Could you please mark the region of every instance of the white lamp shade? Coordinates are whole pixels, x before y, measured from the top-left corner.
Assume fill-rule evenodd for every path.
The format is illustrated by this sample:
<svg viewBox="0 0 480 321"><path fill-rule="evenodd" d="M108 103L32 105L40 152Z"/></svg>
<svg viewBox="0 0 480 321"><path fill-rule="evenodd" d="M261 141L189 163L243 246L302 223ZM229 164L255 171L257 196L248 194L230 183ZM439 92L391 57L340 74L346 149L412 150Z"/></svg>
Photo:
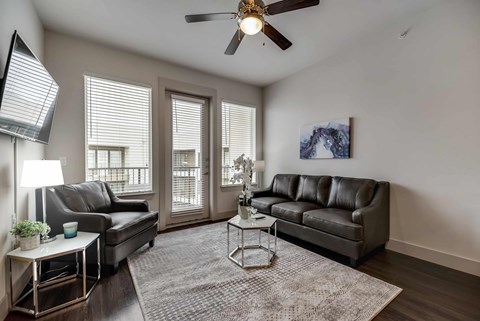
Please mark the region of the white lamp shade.
<svg viewBox="0 0 480 321"><path fill-rule="evenodd" d="M263 172L265 169L265 162L262 160L257 160L259 161L254 161L254 166L253 168L255 172Z"/></svg>
<svg viewBox="0 0 480 321"><path fill-rule="evenodd" d="M25 187L40 187L58 185L64 184L63 175L61 167L61 164L59 160L24 160L21 182L20 186Z"/></svg>

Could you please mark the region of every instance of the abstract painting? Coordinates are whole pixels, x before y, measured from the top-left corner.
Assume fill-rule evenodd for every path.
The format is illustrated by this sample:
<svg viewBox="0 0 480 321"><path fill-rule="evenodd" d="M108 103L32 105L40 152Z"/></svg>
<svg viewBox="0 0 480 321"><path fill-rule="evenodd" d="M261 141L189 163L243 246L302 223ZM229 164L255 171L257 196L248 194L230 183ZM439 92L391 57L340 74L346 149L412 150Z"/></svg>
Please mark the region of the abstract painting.
<svg viewBox="0 0 480 321"><path fill-rule="evenodd" d="M306 159L333 158L337 159L350 158L350 118L345 118L329 121L321 122L316 124L304 125L300 131L300 159Z"/></svg>

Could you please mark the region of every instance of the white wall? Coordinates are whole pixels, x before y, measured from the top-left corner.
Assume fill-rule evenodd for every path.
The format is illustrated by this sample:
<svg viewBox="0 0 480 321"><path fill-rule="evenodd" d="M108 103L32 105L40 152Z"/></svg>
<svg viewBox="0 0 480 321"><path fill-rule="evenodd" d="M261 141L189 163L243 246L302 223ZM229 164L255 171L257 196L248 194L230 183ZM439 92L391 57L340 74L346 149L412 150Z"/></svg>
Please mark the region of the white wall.
<svg viewBox="0 0 480 321"><path fill-rule="evenodd" d="M46 66L61 88L53 126L51 140L46 152L49 159L57 159L61 156L66 156L68 165L63 168L64 178L67 183L80 182L85 180L84 121L84 95L83 74L90 73L146 84L152 86L153 128L153 173L154 195L147 196L153 209L159 209L161 228L165 226L165 191L163 187L165 178L165 156L166 118L165 89L185 90L189 93L213 93L215 110L213 117L214 127L219 128L221 100L225 99L250 104L259 108L258 132L261 133L261 113L262 93L260 88L163 62L98 44L52 32L46 32L45 48ZM230 188L223 190L218 186L219 177L215 177L214 189L217 195L212 208L212 217L216 219L232 213L236 207L234 198L238 190ZM212 136L215 151L218 147L217 142L221 142L219 134ZM260 151L262 138L259 134L257 140ZM217 163L220 147L215 154Z"/></svg>
<svg viewBox="0 0 480 321"><path fill-rule="evenodd" d="M6 263L5 254L12 249L12 239L9 233L12 223L12 215L14 215L14 146L9 135L0 134L0 320L4 319L8 311ZM6 0L0 0L0 74L3 78L4 70L13 33L16 29L21 36L38 57L42 60L43 56L44 33L42 25L30 1ZM44 155L44 145L28 142L18 139L18 180L20 179L23 159L42 159ZM27 219L27 196L28 190L18 187L17 215L19 219Z"/></svg>
<svg viewBox="0 0 480 321"><path fill-rule="evenodd" d="M379 32L383 37L358 45L349 50L267 87L264 92L264 149L267 182L276 173L322 174L370 178L391 181L391 227L389 248L480 276L480 144L480 1L471 0L444 1L406 22L397 22L394 33ZM347 160L299 160L299 129L302 125L342 117L353 117L352 158ZM405 40L398 39L398 35L409 27L413 27Z"/></svg>

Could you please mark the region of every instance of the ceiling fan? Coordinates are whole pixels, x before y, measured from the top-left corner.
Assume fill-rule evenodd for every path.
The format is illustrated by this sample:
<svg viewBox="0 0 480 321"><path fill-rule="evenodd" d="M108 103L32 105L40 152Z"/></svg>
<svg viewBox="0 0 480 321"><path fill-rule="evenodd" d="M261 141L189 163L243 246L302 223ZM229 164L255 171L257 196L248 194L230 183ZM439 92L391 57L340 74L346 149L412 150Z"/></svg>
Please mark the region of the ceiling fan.
<svg viewBox="0 0 480 321"><path fill-rule="evenodd" d="M185 19L187 23L191 23L209 21L220 20L237 19L239 28L233 37L225 52L226 55L233 55L236 51L242 40L245 35L254 35L261 31L283 50L287 49L293 44L266 21L264 17L305 8L318 5L321 0L284 0L273 3L266 6L262 0L241 0L238 5L238 12L211 13L203 14L186 15Z"/></svg>

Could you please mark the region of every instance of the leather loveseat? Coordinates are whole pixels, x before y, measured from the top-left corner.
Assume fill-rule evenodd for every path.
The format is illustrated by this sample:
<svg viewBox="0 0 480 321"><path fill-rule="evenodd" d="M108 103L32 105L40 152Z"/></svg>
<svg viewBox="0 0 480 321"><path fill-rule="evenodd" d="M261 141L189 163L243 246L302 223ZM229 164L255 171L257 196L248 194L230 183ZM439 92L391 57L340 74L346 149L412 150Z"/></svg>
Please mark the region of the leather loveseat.
<svg viewBox="0 0 480 321"><path fill-rule="evenodd" d="M279 174L274 177L270 186L266 189L254 192L251 205L260 212L277 218L277 227L278 231L333 251L350 258L350 265L355 267L358 260L375 249L384 246L389 238L389 183L366 179L340 177Z"/></svg>
<svg viewBox="0 0 480 321"><path fill-rule="evenodd" d="M148 242L150 246L154 246L154 242L158 229L158 211L149 211L147 200L123 200L114 195L107 183L99 181L93 181L76 184L62 185L46 188L46 200L47 222L51 228L51 235L63 234L63 223L77 221L79 231L100 233L101 264L112 265L113 274L118 270L118 263L134 251ZM37 201L37 216L42 214L41 203Z"/></svg>

